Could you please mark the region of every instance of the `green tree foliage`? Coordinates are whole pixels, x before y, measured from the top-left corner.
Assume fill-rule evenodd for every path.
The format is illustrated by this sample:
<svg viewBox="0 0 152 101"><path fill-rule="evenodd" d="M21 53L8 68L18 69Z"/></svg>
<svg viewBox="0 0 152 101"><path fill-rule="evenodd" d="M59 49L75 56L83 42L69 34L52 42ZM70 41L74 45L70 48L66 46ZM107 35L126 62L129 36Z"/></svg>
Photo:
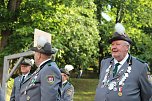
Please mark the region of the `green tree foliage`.
<svg viewBox="0 0 152 101"><path fill-rule="evenodd" d="M98 36L97 23L96 18L94 12L96 9L96 7L93 1L86 2L86 1L82 2L81 0L81 5L75 4L74 6L74 0L73 2L73 6L70 6L64 3L65 2L46 0L23 0L18 11L17 19L13 22L14 26L10 28L13 29L13 34L9 36L8 44L3 51L2 50L1 56L17 53L27 50L28 46L32 43L33 39L33 32L35 28L51 33L52 37L52 41L53 47L55 47L59 49L56 60L58 62L59 66L60 67L64 67L66 63L67 64L71 64L75 66L77 68L81 66L85 68L89 67L91 65L95 65L97 61L97 55L98 49L97 45L98 41Z"/></svg>

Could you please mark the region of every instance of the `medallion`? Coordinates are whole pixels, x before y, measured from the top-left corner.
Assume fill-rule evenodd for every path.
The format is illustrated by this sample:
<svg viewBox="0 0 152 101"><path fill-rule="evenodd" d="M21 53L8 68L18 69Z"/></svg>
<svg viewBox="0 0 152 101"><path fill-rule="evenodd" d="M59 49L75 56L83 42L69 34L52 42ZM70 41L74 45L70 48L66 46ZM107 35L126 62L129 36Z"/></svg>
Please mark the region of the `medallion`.
<svg viewBox="0 0 152 101"><path fill-rule="evenodd" d="M108 89L111 90L114 88L114 84L111 82L109 85Z"/></svg>
<svg viewBox="0 0 152 101"><path fill-rule="evenodd" d="M27 96L27 101L31 100L30 99L30 96Z"/></svg>
<svg viewBox="0 0 152 101"><path fill-rule="evenodd" d="M128 77L129 76L128 73L125 73L125 77Z"/></svg>
<svg viewBox="0 0 152 101"><path fill-rule="evenodd" d="M101 88L105 87L103 86L105 85L101 85Z"/></svg>
<svg viewBox="0 0 152 101"><path fill-rule="evenodd" d="M117 87L115 87L114 86L113 91L117 91Z"/></svg>
<svg viewBox="0 0 152 101"><path fill-rule="evenodd" d="M122 96L122 92L119 91L118 94L118 96Z"/></svg>

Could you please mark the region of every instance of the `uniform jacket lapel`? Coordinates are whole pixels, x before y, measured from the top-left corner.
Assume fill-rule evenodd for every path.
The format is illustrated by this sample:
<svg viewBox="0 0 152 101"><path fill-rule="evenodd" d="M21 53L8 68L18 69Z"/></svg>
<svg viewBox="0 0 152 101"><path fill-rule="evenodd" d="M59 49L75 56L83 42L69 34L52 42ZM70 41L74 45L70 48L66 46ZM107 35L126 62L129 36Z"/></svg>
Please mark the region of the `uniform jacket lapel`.
<svg viewBox="0 0 152 101"><path fill-rule="evenodd" d="M62 92L64 92L68 84L67 83L69 82L67 82L63 85Z"/></svg>
<svg viewBox="0 0 152 101"><path fill-rule="evenodd" d="M129 66L127 62L127 60L118 71L116 74L116 76L112 79L115 79L122 76L127 70L128 66Z"/></svg>
<svg viewBox="0 0 152 101"><path fill-rule="evenodd" d="M20 82L21 82L22 76L20 75L17 77L17 81Z"/></svg>
<svg viewBox="0 0 152 101"><path fill-rule="evenodd" d="M25 79L22 84L23 84L28 81L31 77L32 76L30 72L30 75L29 73Z"/></svg>
<svg viewBox="0 0 152 101"><path fill-rule="evenodd" d="M113 61L112 65L112 69L110 70L110 74L109 81L113 80L114 79L113 75L114 63Z"/></svg>
<svg viewBox="0 0 152 101"><path fill-rule="evenodd" d="M113 72L114 66L114 61L112 64L112 71L111 69L112 73L110 75L110 79L109 80L111 81L118 78L119 77L120 77L126 72L129 65L127 62L127 60L121 67L116 74L114 78L113 76Z"/></svg>
<svg viewBox="0 0 152 101"><path fill-rule="evenodd" d="M117 74L117 76L121 76L126 72L129 65L127 62L128 61L126 61L119 70Z"/></svg>

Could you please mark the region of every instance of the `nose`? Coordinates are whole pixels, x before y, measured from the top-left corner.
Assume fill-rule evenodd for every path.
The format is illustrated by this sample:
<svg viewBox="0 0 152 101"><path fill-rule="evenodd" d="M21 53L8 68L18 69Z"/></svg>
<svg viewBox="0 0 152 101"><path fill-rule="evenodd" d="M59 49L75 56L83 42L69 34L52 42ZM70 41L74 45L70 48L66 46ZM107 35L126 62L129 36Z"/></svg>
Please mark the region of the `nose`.
<svg viewBox="0 0 152 101"><path fill-rule="evenodd" d="M111 46L111 50L112 49L116 48L116 44L112 44Z"/></svg>

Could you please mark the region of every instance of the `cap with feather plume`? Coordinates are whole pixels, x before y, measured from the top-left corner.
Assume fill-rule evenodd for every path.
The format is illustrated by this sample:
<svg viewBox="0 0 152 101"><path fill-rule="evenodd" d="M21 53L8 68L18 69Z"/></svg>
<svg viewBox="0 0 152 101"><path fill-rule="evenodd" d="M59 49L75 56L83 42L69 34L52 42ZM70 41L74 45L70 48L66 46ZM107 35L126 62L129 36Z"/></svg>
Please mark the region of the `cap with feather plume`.
<svg viewBox="0 0 152 101"><path fill-rule="evenodd" d="M39 36L37 40L37 45L38 49L42 49L40 48L44 47L45 43L49 42L48 41L45 37L41 36Z"/></svg>
<svg viewBox="0 0 152 101"><path fill-rule="evenodd" d="M110 45L113 41L119 40L123 40L129 42L131 45L132 43L132 41L125 32L125 28L124 27L121 23L117 23L115 26L115 32L112 37L109 41Z"/></svg>
<svg viewBox="0 0 152 101"><path fill-rule="evenodd" d="M51 45L45 37L41 36L39 36L37 40L37 46L36 47L32 47L31 50L34 51L38 52L49 55L54 54L55 54L55 51L53 50Z"/></svg>
<svg viewBox="0 0 152 101"><path fill-rule="evenodd" d="M65 67L60 69L61 73L65 73L66 75L70 76L70 71L74 69L75 68L71 65L66 65Z"/></svg>

